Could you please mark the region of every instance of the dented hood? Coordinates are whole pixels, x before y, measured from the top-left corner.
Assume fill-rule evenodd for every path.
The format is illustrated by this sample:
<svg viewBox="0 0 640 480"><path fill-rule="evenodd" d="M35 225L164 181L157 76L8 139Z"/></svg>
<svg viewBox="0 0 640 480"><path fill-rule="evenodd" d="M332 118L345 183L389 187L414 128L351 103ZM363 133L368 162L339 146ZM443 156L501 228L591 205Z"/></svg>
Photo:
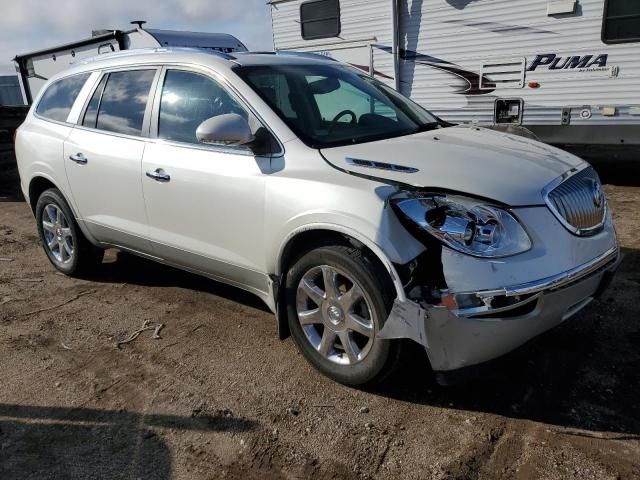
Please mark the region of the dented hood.
<svg viewBox="0 0 640 480"><path fill-rule="evenodd" d="M460 126L434 130L422 133L374 142L324 149L320 151L330 164L353 173L423 188L444 189L486 198L514 206L544 204L542 189L552 181L569 170L582 165L584 161L566 152L542 143L522 137L482 128ZM391 164L416 170L391 169ZM380 162L388 165L379 165L363 166L368 162Z"/></svg>

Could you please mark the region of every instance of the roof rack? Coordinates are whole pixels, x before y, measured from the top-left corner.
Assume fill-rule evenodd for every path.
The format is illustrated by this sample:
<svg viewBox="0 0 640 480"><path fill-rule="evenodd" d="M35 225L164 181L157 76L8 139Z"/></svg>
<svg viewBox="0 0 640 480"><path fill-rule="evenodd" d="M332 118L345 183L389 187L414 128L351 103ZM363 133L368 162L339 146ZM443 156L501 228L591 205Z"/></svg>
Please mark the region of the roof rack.
<svg viewBox="0 0 640 480"><path fill-rule="evenodd" d="M292 51L286 50L276 50L273 54L279 55L297 57L303 58L318 59L323 59L329 61L337 61L333 58L319 53L309 52Z"/></svg>
<svg viewBox="0 0 640 480"><path fill-rule="evenodd" d="M127 50L121 50L109 53L97 55L92 57L80 60L71 64L76 65L82 65L91 63L105 59L124 58L122 57L136 56L142 54L177 52L185 52L204 53L216 56L228 60L235 60L235 57L227 53L218 51L212 48L206 47L150 47Z"/></svg>

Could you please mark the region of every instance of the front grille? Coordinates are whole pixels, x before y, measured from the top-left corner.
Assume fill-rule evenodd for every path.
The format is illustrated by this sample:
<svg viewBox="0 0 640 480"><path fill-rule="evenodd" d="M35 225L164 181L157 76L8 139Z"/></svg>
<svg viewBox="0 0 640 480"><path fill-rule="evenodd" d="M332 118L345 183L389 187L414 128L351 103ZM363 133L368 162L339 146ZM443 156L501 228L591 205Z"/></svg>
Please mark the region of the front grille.
<svg viewBox="0 0 640 480"><path fill-rule="evenodd" d="M550 189L546 194L546 202L559 221L573 233L579 235L588 235L597 232L603 225L606 213L606 199L602 190L600 181L597 174L592 168L588 167L569 177L558 185Z"/></svg>

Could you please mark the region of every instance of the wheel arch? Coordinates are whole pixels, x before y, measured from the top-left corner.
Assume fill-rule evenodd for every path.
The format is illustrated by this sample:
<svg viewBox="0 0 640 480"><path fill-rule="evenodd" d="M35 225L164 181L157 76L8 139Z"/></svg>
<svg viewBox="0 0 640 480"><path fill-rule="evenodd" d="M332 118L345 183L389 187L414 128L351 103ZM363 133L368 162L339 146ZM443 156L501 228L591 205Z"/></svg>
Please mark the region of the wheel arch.
<svg viewBox="0 0 640 480"><path fill-rule="evenodd" d="M279 286L275 292L277 309L277 324L279 339L286 339L289 335L287 313L284 296L284 285L286 272L290 266L301 254L318 247L329 245L350 245L360 249L389 275L389 280L394 286L397 298L404 300L406 297L402 283L395 267L381 248L374 242L355 230L340 225L319 223L300 227L289 234L282 243L277 254L275 278Z"/></svg>
<svg viewBox="0 0 640 480"><path fill-rule="evenodd" d="M55 188L60 191L59 187L54 183L52 179L46 176L42 175L37 175L32 178L29 183L28 188L28 202L31 208L33 214L35 215L36 205L41 194L46 190L51 188Z"/></svg>
<svg viewBox="0 0 640 480"><path fill-rule="evenodd" d="M36 206L39 198L43 192L51 188L57 189L60 193L73 213L76 222L86 239L92 244L97 246L98 242L88 230L82 221L78 221L79 216L74 204L70 200L63 190L48 175L42 174L37 174L30 179L28 187L28 202L34 217L36 214Z"/></svg>

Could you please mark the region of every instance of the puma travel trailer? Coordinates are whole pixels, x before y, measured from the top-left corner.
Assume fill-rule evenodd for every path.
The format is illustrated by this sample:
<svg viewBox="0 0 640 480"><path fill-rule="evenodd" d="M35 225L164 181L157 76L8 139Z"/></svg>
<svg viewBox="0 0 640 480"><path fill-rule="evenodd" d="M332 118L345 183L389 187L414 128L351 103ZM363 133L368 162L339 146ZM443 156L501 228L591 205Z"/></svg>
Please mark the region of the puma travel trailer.
<svg viewBox="0 0 640 480"><path fill-rule="evenodd" d="M637 150L640 142L640 2L624 0L271 0L274 45L277 50L294 50L318 53L351 64L393 87L447 121L510 130L529 130L544 142L564 146L584 147L591 151L598 146L605 146L608 152Z"/></svg>

